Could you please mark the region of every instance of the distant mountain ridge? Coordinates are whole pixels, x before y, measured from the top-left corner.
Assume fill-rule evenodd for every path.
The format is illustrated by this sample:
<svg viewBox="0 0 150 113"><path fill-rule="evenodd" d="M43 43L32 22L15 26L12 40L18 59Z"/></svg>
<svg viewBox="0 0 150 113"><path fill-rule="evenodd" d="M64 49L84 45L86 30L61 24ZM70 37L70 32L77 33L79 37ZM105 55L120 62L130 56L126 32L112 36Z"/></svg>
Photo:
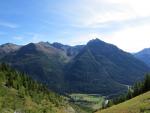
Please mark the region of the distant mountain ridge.
<svg viewBox="0 0 150 113"><path fill-rule="evenodd" d="M147 49L144 49L139 52L134 54L134 56L145 63L150 67L150 48L145 48Z"/></svg>
<svg viewBox="0 0 150 113"><path fill-rule="evenodd" d="M74 46L64 45L60 43L56 42L54 43L51 44L51 45L56 48L59 49L60 49L65 52L67 56L72 57L76 56L79 52L79 51L83 49L84 45L80 45Z"/></svg>
<svg viewBox="0 0 150 113"><path fill-rule="evenodd" d="M15 44L7 43L6 44L0 45L0 57L4 56L4 55L15 51L19 49L21 46Z"/></svg>
<svg viewBox="0 0 150 113"><path fill-rule="evenodd" d="M15 68L19 69L19 70L28 74L34 79L46 84L52 89L59 92L68 93L74 92L81 93L100 93L104 95L112 94L121 92L127 89L126 85L131 85L137 80L143 79L144 73L149 72L150 68L142 62L134 57L134 56L121 50L115 46L111 44L106 43L98 39L88 41L87 45L83 45L73 46L65 45L58 43L50 43L46 42L32 43L22 46L14 51L7 54L0 59L1 62L5 62L11 64Z"/></svg>

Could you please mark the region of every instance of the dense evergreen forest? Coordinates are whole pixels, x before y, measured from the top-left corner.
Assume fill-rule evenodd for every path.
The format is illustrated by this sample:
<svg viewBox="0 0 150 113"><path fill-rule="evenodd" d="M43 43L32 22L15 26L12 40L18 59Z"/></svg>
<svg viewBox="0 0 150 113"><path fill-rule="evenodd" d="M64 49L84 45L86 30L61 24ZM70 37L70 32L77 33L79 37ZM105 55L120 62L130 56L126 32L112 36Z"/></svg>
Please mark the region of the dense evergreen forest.
<svg viewBox="0 0 150 113"><path fill-rule="evenodd" d="M10 68L9 66L5 64L1 64L0 67L0 113L14 113L16 110L16 112L27 113L52 113L59 112L59 110L62 110L62 113L64 108L67 108L68 105L64 98L65 97L60 96L57 94L49 90L43 85L31 79L26 75L15 70Z"/></svg>

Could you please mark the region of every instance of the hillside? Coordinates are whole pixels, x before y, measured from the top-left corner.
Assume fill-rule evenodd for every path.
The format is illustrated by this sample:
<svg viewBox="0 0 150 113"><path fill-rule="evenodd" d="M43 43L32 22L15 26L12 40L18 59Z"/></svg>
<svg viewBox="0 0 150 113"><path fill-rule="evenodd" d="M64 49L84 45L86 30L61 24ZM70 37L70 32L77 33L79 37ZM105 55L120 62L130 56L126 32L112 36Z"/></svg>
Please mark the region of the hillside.
<svg viewBox="0 0 150 113"><path fill-rule="evenodd" d="M71 46L65 45L58 43L49 44L48 42L32 43L22 46L18 49L5 55L4 57L0 58L0 62L5 62L9 64L13 67L23 72L27 73L30 77L43 83L48 85L49 88L58 92L65 93L84 93L95 94L110 95L118 93L121 93L127 89L126 85L130 85L134 83L134 82L143 78L144 74L150 70L149 67L139 60L132 55L121 50L115 46L111 44L106 43L98 39L88 41L87 45Z"/></svg>
<svg viewBox="0 0 150 113"><path fill-rule="evenodd" d="M65 97L59 95L49 90L44 86L41 84L37 83L37 82L32 80L25 75L17 71L12 69L5 65L0 65L0 112L3 113L14 113L15 111L21 113L75 113L75 111L69 104L65 99Z"/></svg>
<svg viewBox="0 0 150 113"><path fill-rule="evenodd" d="M59 89L60 85L63 84L63 75L62 77L63 72L62 70L64 66L64 63L67 62L68 58L63 51L60 50L51 46L49 43L41 43L33 44L35 43L31 43L29 44L24 46L19 49L19 50L9 54L2 58L1 61L4 62L11 64L14 67L22 72L24 72L26 73L35 80L37 80L45 84L48 84L51 90L52 89Z"/></svg>
<svg viewBox="0 0 150 113"><path fill-rule="evenodd" d="M146 92L148 93L143 94L132 99L120 104L116 105L113 106L107 109L101 111L95 112L98 113L150 113L150 92Z"/></svg>
<svg viewBox="0 0 150 113"><path fill-rule="evenodd" d="M94 40L91 40L79 53L67 66L66 69L65 79L68 84L67 86L69 86L70 90L74 90L76 92L101 93L99 94L107 95L112 94L118 92L122 92L126 87L123 85L130 85L139 80L144 76L144 73L148 72L149 68L142 62L132 56L132 55L121 50L115 46L104 42L98 39Z"/></svg>
<svg viewBox="0 0 150 113"><path fill-rule="evenodd" d="M148 49L143 49L143 50L139 52L134 54L134 56L145 63L150 67L150 48L146 48Z"/></svg>

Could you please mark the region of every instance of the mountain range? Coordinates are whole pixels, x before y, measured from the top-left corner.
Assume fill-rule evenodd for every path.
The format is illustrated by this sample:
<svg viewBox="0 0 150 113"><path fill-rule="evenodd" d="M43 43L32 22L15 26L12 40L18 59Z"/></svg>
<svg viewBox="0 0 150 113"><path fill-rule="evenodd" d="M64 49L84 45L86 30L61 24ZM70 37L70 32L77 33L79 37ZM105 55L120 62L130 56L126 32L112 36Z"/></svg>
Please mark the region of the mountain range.
<svg viewBox="0 0 150 113"><path fill-rule="evenodd" d="M112 94L119 93L126 90L128 85L132 85L136 81L141 80L144 76L144 74L150 71L150 69L145 63L140 60L136 58L131 54L124 51L115 46L116 45L109 44L98 39L90 40L86 45L80 45L74 46L64 45L60 43L50 43L46 42L32 43L25 45L20 46L13 44L5 44L0 46L0 61L10 64L13 67L27 74L35 80L39 81L47 85L51 89L58 92L63 93L98 93L104 95L108 95Z"/></svg>

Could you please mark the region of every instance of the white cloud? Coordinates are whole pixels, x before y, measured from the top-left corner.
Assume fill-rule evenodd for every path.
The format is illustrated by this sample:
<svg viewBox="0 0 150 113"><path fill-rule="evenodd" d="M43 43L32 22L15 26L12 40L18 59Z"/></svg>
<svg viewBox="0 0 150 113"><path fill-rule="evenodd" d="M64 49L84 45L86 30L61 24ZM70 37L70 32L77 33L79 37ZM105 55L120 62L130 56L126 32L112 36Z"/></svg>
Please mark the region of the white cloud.
<svg viewBox="0 0 150 113"><path fill-rule="evenodd" d="M108 42L112 43L116 45L122 49L126 51L132 52L136 52L142 50L143 48L147 48L150 47L150 24L146 24L144 25L138 26L126 28L119 31L117 31L113 33L108 36L107 35L104 37L108 37L103 39L104 40Z"/></svg>
<svg viewBox="0 0 150 113"><path fill-rule="evenodd" d="M0 26L4 27L13 28L17 28L19 26L17 25L16 24L4 21L0 21Z"/></svg>
<svg viewBox="0 0 150 113"><path fill-rule="evenodd" d="M97 37L107 42L113 43L122 49L132 52L140 50L144 48L145 47L150 47L150 39L149 41L150 35L149 31L150 27L150 0L77 0L71 1L67 0L67 2L61 2L60 5L57 1L56 3L57 4L52 7L47 7L50 9L54 8L55 11L52 14L57 13L54 18L57 18L58 22L54 23L51 21L49 22L45 21L46 25L53 26L60 27L62 31L61 30L60 32L58 28L58 34L62 34L63 36L62 37L71 37L67 40L64 38L64 43L69 43L73 45L86 43L86 42ZM42 35L39 33L35 33L29 34L26 36L24 36L24 40L28 40L25 42L38 42L42 40L46 40L51 41L52 38L46 38L52 34L48 33L46 34L50 34L48 36L44 35L45 31ZM3 26L12 28L16 28L17 26L13 24L5 22L0 22L0 26ZM51 35L54 36L58 37L56 31ZM60 42L60 38L59 40L55 39ZM146 21L144 20L146 17ZM59 20L60 18L60 22L59 24ZM17 37L18 39L19 41L19 37ZM58 17L63 17L61 18ZM120 26L118 27L115 26Z"/></svg>
<svg viewBox="0 0 150 113"><path fill-rule="evenodd" d="M74 37L73 40L68 41L69 43L73 45L80 44L84 44L88 42L88 41L92 39L99 38L99 39L109 43L114 44L120 48L128 52L137 52L143 49L144 48L149 48L150 46L150 22L149 24L145 24L137 26L130 27L126 27L123 29L116 31L112 33L106 34L101 34L97 32L98 33L94 32L92 33L88 33Z"/></svg>
<svg viewBox="0 0 150 113"><path fill-rule="evenodd" d="M41 41L41 39L35 35L35 37L34 35L31 39L32 42L36 43Z"/></svg>
<svg viewBox="0 0 150 113"><path fill-rule="evenodd" d="M77 27L90 27L97 26L97 24L102 24L107 22L118 21L124 21L132 19L139 18L143 17L150 16L150 6L149 8L150 1L148 0L83 0L81 1L77 0L76 2L72 2L72 0L69 5L62 7L65 9L61 9L62 13L64 13L64 17L65 15L67 19L68 18L72 20L72 24Z"/></svg>
<svg viewBox="0 0 150 113"><path fill-rule="evenodd" d="M67 7L66 8L68 15L65 16L70 16L72 20L73 26L81 28L86 28L95 29L95 33L93 29L92 32L94 33L89 33L85 34L82 33L71 41L72 44L84 43L93 38L98 37L104 41L112 43L116 45L120 48L126 51L133 52L138 51L146 47L150 47L150 5L150 0L83 0L75 3L74 4ZM110 31L111 32L99 31L99 29L106 29L107 27ZM117 26L114 25L119 25L119 29L112 29L116 27ZM116 24L111 24L111 23L115 23Z"/></svg>
<svg viewBox="0 0 150 113"><path fill-rule="evenodd" d="M44 40L43 38L45 37L41 34L37 33L27 33L28 35L29 40L27 41L36 43Z"/></svg>
<svg viewBox="0 0 150 113"><path fill-rule="evenodd" d="M14 40L19 41L23 41L24 39L24 37L20 36L17 36L13 37Z"/></svg>
<svg viewBox="0 0 150 113"><path fill-rule="evenodd" d="M24 33L23 35L15 36L14 35L13 39L15 42L19 42L23 44L27 44L32 42L33 43L37 43L41 41L44 41L44 37L43 39L44 35L42 34L37 33L33 33L29 32L31 33Z"/></svg>
<svg viewBox="0 0 150 113"><path fill-rule="evenodd" d="M67 40L68 42L68 44L70 44L74 46L75 45L80 45L85 44L89 41L93 39L94 39L98 38L102 40L106 39L105 35L103 34L101 34L92 32L90 33L80 34L79 36L79 34L73 37L69 40ZM104 37L105 37L105 38L104 39Z"/></svg>
<svg viewBox="0 0 150 113"><path fill-rule="evenodd" d="M127 6L131 8L134 13L134 15L141 16L145 16L150 15L150 6L149 8L150 1L148 0L105 0L108 2L121 4L125 4Z"/></svg>

